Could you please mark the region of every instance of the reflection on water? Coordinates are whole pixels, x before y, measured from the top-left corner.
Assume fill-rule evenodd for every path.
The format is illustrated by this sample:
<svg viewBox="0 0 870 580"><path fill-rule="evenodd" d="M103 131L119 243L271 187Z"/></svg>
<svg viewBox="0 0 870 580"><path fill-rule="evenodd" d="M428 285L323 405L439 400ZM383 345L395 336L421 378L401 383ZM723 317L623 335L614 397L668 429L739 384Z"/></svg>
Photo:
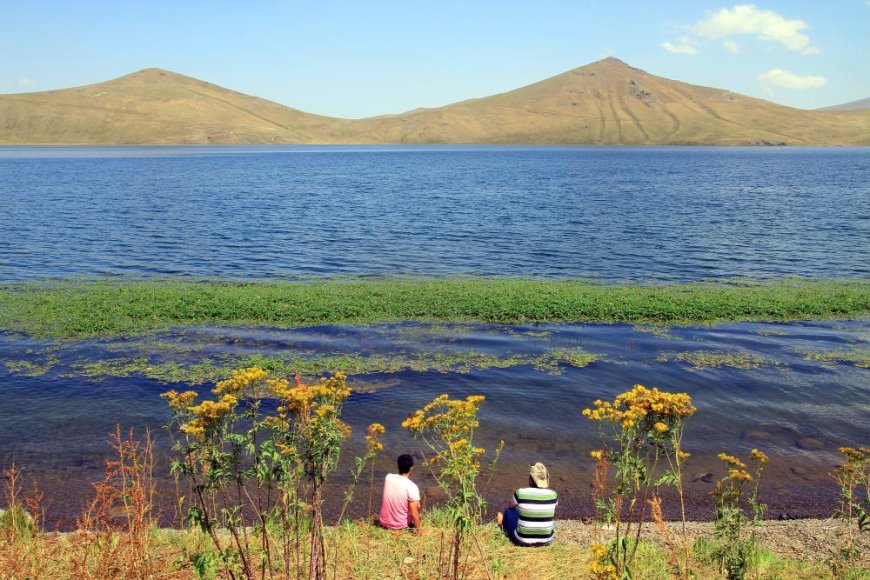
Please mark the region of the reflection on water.
<svg viewBox="0 0 870 580"><path fill-rule="evenodd" d="M866 355L870 344L868 320L846 322L744 323L706 327L638 328L625 325L552 325L516 326L410 323L365 327L335 326L285 330L254 328L184 328L145 340L100 342L44 343L12 335L0 335L0 453L0 465L25 467L26 480L36 476L52 501L47 510L52 523L63 523L80 510L90 483L100 478L113 426L150 428L157 436L161 473L166 474L167 436L160 428L169 416L160 395L168 386L135 372L129 376L82 376L86 364L109 359L137 361L139 366L171 360L181 369L207 361L227 361L254 353L279 358L330 356L387 357L399 354L425 361L479 352L490 356L453 368L387 368L350 377L355 389L344 415L355 431L345 463L359 450L366 425L377 420L388 427L384 440L388 456L376 466L380 474L391 468L391 457L417 447L400 425L405 416L444 391L457 398L477 393L487 396L481 416L480 444L492 451L501 438L507 443L495 476L485 489L495 508L524 477L525 464L539 459L548 464L561 495L565 515L591 514L589 451L599 445L595 425L580 416L580 410L598 398L610 398L637 383L690 392L699 410L688 424L684 445L693 455L687 467L687 486L693 517L712 516L708 495L721 472L714 458L718 452L745 453L757 446L772 457L762 488L762 500L771 504L771 514L824 515L832 511L834 491L827 473L838 461L837 446L868 444L866 426L870 421L870 370L860 367L861 361L816 360L819 353L848 352ZM548 369L530 364L490 364L510 357L521 361L559 349L594 353L598 359L580 368L564 362ZM434 481L420 468L421 487L434 487ZM168 476L161 481L167 494L171 491ZM335 483L340 483L349 465L344 465Z"/></svg>

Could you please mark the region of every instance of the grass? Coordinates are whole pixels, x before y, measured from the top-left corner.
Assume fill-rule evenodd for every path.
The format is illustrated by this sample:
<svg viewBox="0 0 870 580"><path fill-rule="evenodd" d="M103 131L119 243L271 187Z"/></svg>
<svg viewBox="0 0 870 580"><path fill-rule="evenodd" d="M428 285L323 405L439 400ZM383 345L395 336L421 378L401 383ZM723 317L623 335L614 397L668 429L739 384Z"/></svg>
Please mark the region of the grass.
<svg viewBox="0 0 870 580"><path fill-rule="evenodd" d="M775 321L817 318L854 318L870 314L870 281L788 279L765 283L736 284L689 284L638 286L605 286L577 280L494 279L436 279L316 280L300 282L235 282L162 280L148 281L105 281L14 284L0 287L0 330L25 333L34 337L67 338L129 336L189 325L261 325L285 327L338 324L364 324L411 320L443 322L475 322L515 324L534 322L568 323L573 322L622 323L662 325L713 323L725 321Z"/></svg>
<svg viewBox="0 0 870 580"><path fill-rule="evenodd" d="M327 576L331 578L438 578L438 560L450 528L433 525L433 517L427 514L424 526L429 532L423 536L384 530L360 520L326 528L325 537L329 559ZM468 578L589 578L590 542L594 541L588 528L594 527L571 522L569 532L557 534L557 541L547 548L533 549L517 548L510 544L497 527L491 524L476 526L468 547L469 557L462 567ZM93 566L93 546L86 536L80 532L67 534L39 533L28 537L26 546L14 546L0 538L0 560L18 547L17 571L35 577L80 577ZM198 578L197 566L204 571L214 566L214 555L206 535L196 530L150 529L148 535L148 570L153 578ZM808 555L803 558L787 557L763 548L759 556L758 578L817 578L830 576L825 562ZM666 549L656 541L641 541L632 577L654 579L674 577L674 565ZM692 569L696 578L721 578L709 552L710 543L699 539L692 552ZM866 563L858 562L845 573L846 578L863 578L867 573ZM123 543L123 531L109 537L103 550L114 543ZM84 550L91 550L89 566L82 566ZM276 570L275 577L281 577L280 570Z"/></svg>

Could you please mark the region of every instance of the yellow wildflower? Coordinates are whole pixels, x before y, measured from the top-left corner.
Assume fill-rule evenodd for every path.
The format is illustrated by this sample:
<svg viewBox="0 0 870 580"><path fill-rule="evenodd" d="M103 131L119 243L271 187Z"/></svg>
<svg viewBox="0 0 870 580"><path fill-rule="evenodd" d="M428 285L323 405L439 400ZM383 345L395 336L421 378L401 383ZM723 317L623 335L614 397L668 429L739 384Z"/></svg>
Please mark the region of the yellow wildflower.
<svg viewBox="0 0 870 580"><path fill-rule="evenodd" d="M590 452L590 456L594 459L595 459L599 461L603 460L604 454L603 450L594 450Z"/></svg>
<svg viewBox="0 0 870 580"><path fill-rule="evenodd" d="M668 432L670 429L666 423L659 421L654 424L654 428L657 432L662 434Z"/></svg>
<svg viewBox="0 0 870 580"><path fill-rule="evenodd" d="M315 414L320 418L324 418L335 413L336 411L336 406L329 404L325 404L320 406L316 409Z"/></svg>
<svg viewBox="0 0 870 580"><path fill-rule="evenodd" d="M730 469L728 472L728 478L737 481L751 481L752 477L749 473L744 470L740 469Z"/></svg>
<svg viewBox="0 0 870 580"><path fill-rule="evenodd" d="M249 386L265 380L269 377L269 371L256 367L250 367L245 369L233 370L229 379L218 382L213 390L214 394L222 394L226 393L235 395L239 393Z"/></svg>
<svg viewBox="0 0 870 580"><path fill-rule="evenodd" d="M750 458L758 462L763 466L769 459L767 455L757 449L753 449L750 453Z"/></svg>
<svg viewBox="0 0 870 580"><path fill-rule="evenodd" d="M736 457L725 453L721 453L717 455L719 459L731 467L741 469L746 469L746 464Z"/></svg>
<svg viewBox="0 0 870 580"><path fill-rule="evenodd" d="M171 390L160 395L163 398L167 399L169 405L172 409L179 410L186 410L192 403L196 399L197 395L195 391L187 391L180 393L174 390Z"/></svg>
<svg viewBox="0 0 870 580"><path fill-rule="evenodd" d="M366 440L367 452L372 455L377 454L384 449L383 445L380 440L380 435L385 434L385 429L383 425L379 423L373 423L369 425L365 439Z"/></svg>
<svg viewBox="0 0 870 580"><path fill-rule="evenodd" d="M864 458L864 453L860 450L850 447L840 447L839 449L840 453L844 455L847 459L855 461L862 461Z"/></svg>
<svg viewBox="0 0 870 580"><path fill-rule="evenodd" d="M179 427L181 432L187 435L194 437L195 439L202 440L205 434L205 429L207 422L200 418L197 418L183 424Z"/></svg>
<svg viewBox="0 0 870 580"><path fill-rule="evenodd" d="M599 560L603 559L608 556L608 551L607 547L601 544L594 544L590 547L594 557Z"/></svg>
<svg viewBox="0 0 870 580"><path fill-rule="evenodd" d="M234 395L227 394L217 401L206 400L196 406L191 406L186 409L194 414L199 416L204 419L215 420L231 412L234 407L238 404L238 400Z"/></svg>

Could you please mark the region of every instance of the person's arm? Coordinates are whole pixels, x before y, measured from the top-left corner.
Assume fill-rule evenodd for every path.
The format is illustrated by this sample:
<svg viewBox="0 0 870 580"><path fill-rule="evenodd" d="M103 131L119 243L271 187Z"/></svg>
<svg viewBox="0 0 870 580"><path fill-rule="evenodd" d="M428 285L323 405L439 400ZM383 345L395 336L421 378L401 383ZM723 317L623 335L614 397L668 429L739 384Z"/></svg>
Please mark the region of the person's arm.
<svg viewBox="0 0 870 580"><path fill-rule="evenodd" d="M518 505L518 500L515 493L511 498L508 503L508 507L512 509L517 507Z"/></svg>
<svg viewBox="0 0 870 580"><path fill-rule="evenodd" d="M420 501L409 501L409 509L410 521L411 525L415 530L417 534L422 534L422 524L420 514Z"/></svg>

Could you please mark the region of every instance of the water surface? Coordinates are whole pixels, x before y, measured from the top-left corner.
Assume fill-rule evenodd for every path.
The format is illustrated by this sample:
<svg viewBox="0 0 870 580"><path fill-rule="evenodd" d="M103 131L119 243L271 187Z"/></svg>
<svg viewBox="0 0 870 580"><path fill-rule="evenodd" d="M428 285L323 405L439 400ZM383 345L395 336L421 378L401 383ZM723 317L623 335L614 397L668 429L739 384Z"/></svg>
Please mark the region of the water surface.
<svg viewBox="0 0 870 580"><path fill-rule="evenodd" d="M646 148L364 147L195 147L0 148L0 280L29 280L46 277L175 275L201 277L246 278L353 275L446 275L584 277L613 281L686 280L797 275L811 277L868 276L870 266L870 148Z"/></svg>

